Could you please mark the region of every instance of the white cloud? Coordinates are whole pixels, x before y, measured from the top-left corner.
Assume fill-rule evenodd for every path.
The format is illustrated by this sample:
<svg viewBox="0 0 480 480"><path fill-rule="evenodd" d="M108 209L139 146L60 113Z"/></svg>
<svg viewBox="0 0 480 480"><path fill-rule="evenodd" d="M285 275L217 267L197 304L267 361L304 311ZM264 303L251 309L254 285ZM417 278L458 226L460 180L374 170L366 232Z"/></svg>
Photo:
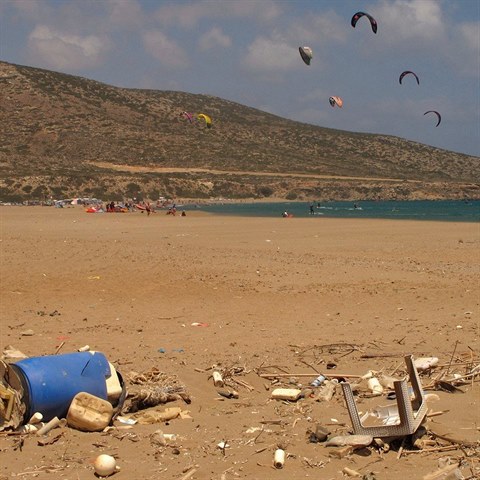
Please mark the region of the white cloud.
<svg viewBox="0 0 480 480"><path fill-rule="evenodd" d="M272 0L244 0L240 1L208 0L198 0L188 3L162 5L156 12L156 18L164 25L190 28L194 26L201 20L206 18L210 19L251 18L257 21L268 22L278 18L282 11L279 3Z"/></svg>
<svg viewBox="0 0 480 480"><path fill-rule="evenodd" d="M445 28L441 3L436 0L396 0L393 2L383 0L379 6L372 15L377 18L379 25L379 34L385 33L382 38L387 38L391 42L405 41L414 42L421 40L430 42L440 39L445 33Z"/></svg>
<svg viewBox="0 0 480 480"><path fill-rule="evenodd" d="M449 49L449 55L452 63L460 72L480 77L480 22L471 22L462 24L455 31L455 37Z"/></svg>
<svg viewBox="0 0 480 480"><path fill-rule="evenodd" d="M269 22L277 19L282 14L283 10L280 6L280 2L276 2L272 0L251 0L247 1L243 0L244 1L230 2L228 4L228 9L224 10L226 17L251 17L263 22ZM219 5L225 6L226 4L224 1L220 0Z"/></svg>
<svg viewBox="0 0 480 480"><path fill-rule="evenodd" d="M106 5L110 8L109 17L109 22L116 26L128 28L137 28L142 26L146 19L141 6L137 0L107 0Z"/></svg>
<svg viewBox="0 0 480 480"><path fill-rule="evenodd" d="M227 35L221 29L217 27L213 27L213 28L201 36L199 40L199 46L200 50L204 51L212 49L217 47L226 48L230 47L232 44L231 38Z"/></svg>
<svg viewBox="0 0 480 480"><path fill-rule="evenodd" d="M335 44L346 42L347 38L342 18L332 11L327 11L319 15L308 15L301 18L295 17L288 19L289 23L280 30L273 31L269 37L265 36L257 37L250 45L243 62L247 67L259 71L287 70L301 65L298 48L305 45L311 47L313 51L313 63L314 67L325 64L325 59L333 49Z"/></svg>
<svg viewBox="0 0 480 480"><path fill-rule="evenodd" d="M465 41L467 48L478 51L480 48L480 22L472 22L470 23L465 23L460 26L460 34L463 40Z"/></svg>
<svg viewBox="0 0 480 480"><path fill-rule="evenodd" d="M333 41L343 43L346 41L347 37L345 26L345 20L333 11L328 11L319 15L310 15L304 18L293 21L284 34L289 38L299 40L301 39L305 42L312 42L323 47Z"/></svg>
<svg viewBox="0 0 480 480"><path fill-rule="evenodd" d="M147 52L163 64L172 67L180 68L188 66L188 57L185 51L174 41L170 39L162 32L158 30L151 30L143 33L143 40L144 46Z"/></svg>
<svg viewBox="0 0 480 480"><path fill-rule="evenodd" d="M280 70L287 70L295 67L298 63L298 47L284 42L284 41L262 37L258 37L248 46L248 51L244 59L244 65L253 70L265 71Z"/></svg>
<svg viewBox="0 0 480 480"><path fill-rule="evenodd" d="M65 70L80 70L86 68L90 68L100 64L111 47L111 43L107 38L94 35L81 36L58 31L46 25L38 25L30 34L28 40L28 45L30 52L34 57L42 59L49 67Z"/></svg>
<svg viewBox="0 0 480 480"><path fill-rule="evenodd" d="M41 20L46 18L49 13L53 13L53 10L47 5L43 3L39 2L35 0L14 0L11 4L18 12L22 16L31 20L41 21Z"/></svg>

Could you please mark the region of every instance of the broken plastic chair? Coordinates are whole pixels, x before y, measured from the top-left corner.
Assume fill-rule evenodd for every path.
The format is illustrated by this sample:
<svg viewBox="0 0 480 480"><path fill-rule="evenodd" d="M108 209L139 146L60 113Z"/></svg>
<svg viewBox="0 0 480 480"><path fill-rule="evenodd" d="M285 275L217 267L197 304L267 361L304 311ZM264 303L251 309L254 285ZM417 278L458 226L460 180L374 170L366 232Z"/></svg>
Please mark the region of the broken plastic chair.
<svg viewBox="0 0 480 480"><path fill-rule="evenodd" d="M394 425L376 426L364 426L359 416L354 397L350 383L341 383L348 410L352 422L354 433L358 435L370 435L374 437L390 437L405 436L413 434L421 424L427 412L427 405L419 377L413 361L413 356L409 355L404 357L413 391L414 398L410 401L407 380L394 381L394 386L397 402L399 418L399 424Z"/></svg>

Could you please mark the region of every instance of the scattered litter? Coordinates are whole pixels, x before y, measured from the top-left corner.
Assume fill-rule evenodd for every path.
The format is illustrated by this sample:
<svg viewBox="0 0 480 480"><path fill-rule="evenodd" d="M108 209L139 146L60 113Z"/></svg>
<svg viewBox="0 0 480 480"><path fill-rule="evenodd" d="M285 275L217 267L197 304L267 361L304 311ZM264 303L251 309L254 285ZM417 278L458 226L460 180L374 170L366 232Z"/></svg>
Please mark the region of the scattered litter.
<svg viewBox="0 0 480 480"><path fill-rule="evenodd" d="M151 408L134 413L126 417L128 418L132 418L137 421L138 424L145 425L166 422L180 417L181 419L191 418L188 411L184 411L179 407L170 407L161 411L156 408Z"/></svg>
<svg viewBox="0 0 480 480"><path fill-rule="evenodd" d="M122 414L131 413L159 405L178 400L182 400L189 405L191 401L185 386L178 380L176 376L168 375L154 367L144 373L130 372L126 377L129 384L128 394L121 412Z"/></svg>
<svg viewBox="0 0 480 480"><path fill-rule="evenodd" d="M310 383L311 386L315 387L319 387L326 379L326 377L322 375L319 375L315 380Z"/></svg>
<svg viewBox="0 0 480 480"><path fill-rule="evenodd" d="M390 389L393 390L394 388L394 383L399 380L398 378L384 374L382 373L377 376L379 382L382 387L386 389Z"/></svg>
<svg viewBox="0 0 480 480"><path fill-rule="evenodd" d="M279 469L283 468L285 461L285 450L279 448L275 450L274 457L274 467L278 469Z"/></svg>
<svg viewBox="0 0 480 480"><path fill-rule="evenodd" d="M208 323L198 322L195 322L191 323L191 326L200 327L208 327L209 325Z"/></svg>
<svg viewBox="0 0 480 480"><path fill-rule="evenodd" d="M151 444L157 447L164 447L177 439L175 434L166 434L160 429L153 432L150 436L150 440Z"/></svg>
<svg viewBox="0 0 480 480"><path fill-rule="evenodd" d="M21 332L20 333L21 336L33 336L35 334L33 330L31 329L27 329L29 330L25 330Z"/></svg>
<svg viewBox="0 0 480 480"><path fill-rule="evenodd" d="M33 425L40 423L43 419L43 414L39 412L35 412L31 417L27 423Z"/></svg>
<svg viewBox="0 0 480 480"><path fill-rule="evenodd" d="M327 380L325 381L316 397L315 396L316 401L330 401L333 397L335 393L336 387L338 385L338 381L337 379L333 379L331 380Z"/></svg>
<svg viewBox="0 0 480 480"><path fill-rule="evenodd" d="M394 425L368 426L362 424L356 405L352 389L349 383L342 383L342 387L349 415L353 425L354 434L370 435L381 438L386 437L401 437L413 434L418 428L424 419L427 412L427 405L421 383L414 362L412 355L404 357L413 391L413 399L410 398L407 382L403 380L395 383L395 391L397 399L397 405L401 422Z"/></svg>
<svg viewBox="0 0 480 480"><path fill-rule="evenodd" d="M116 417L115 420L123 424L128 425L133 425L137 423L136 419L124 417L119 415L119 416Z"/></svg>
<svg viewBox="0 0 480 480"><path fill-rule="evenodd" d="M3 350L2 356L2 360L7 361L16 361L28 358L24 353L14 347L10 345Z"/></svg>
<svg viewBox="0 0 480 480"><path fill-rule="evenodd" d="M9 400L11 407L7 407L9 419L1 424L0 429L17 428L24 423L24 419L32 418L37 412L41 412L44 421L48 422L56 418L65 418L74 397L82 391L104 400L110 400L115 407L120 407L123 400L120 395L124 390L118 374L102 353L98 352L76 352L68 354L26 358L10 365L0 361L0 379L4 389L14 393ZM110 395L115 391L115 396Z"/></svg>
<svg viewBox="0 0 480 480"><path fill-rule="evenodd" d="M343 447L339 447L334 450L329 451L329 456L338 459L342 459L350 455L354 452L355 448L352 446L345 446Z"/></svg>
<svg viewBox="0 0 480 480"><path fill-rule="evenodd" d="M326 428L321 425L317 425L314 431L307 431L308 436L310 444L311 443L316 443L323 442L327 439L329 434L330 434L330 430Z"/></svg>
<svg viewBox="0 0 480 480"><path fill-rule="evenodd" d="M271 393L271 398L274 399L281 400L296 401L299 399L302 392L298 389L291 389L280 388L273 390Z"/></svg>
<svg viewBox="0 0 480 480"><path fill-rule="evenodd" d="M398 425L400 421L399 413L397 404L391 404L384 406L378 406L367 412L362 416L361 420L362 424L366 426L387 425Z"/></svg>
<svg viewBox="0 0 480 480"><path fill-rule="evenodd" d="M355 470L352 469L348 467L344 467L342 471L342 472L348 476L353 477L362 477L362 474L361 474Z"/></svg>
<svg viewBox="0 0 480 480"><path fill-rule="evenodd" d="M341 436L337 436L333 437L326 442L324 446L346 446L365 447L370 445L373 441L373 437L369 435L343 435Z"/></svg>
<svg viewBox="0 0 480 480"><path fill-rule="evenodd" d="M44 424L41 428L36 431L36 435L40 436L45 435L52 430L57 427L61 425L62 421L57 417L53 417L48 423Z"/></svg>
<svg viewBox="0 0 480 480"><path fill-rule="evenodd" d="M101 477L107 477L119 470L119 467L117 466L115 458L109 455L105 454L100 454L95 460L94 465L94 469L96 474Z"/></svg>
<svg viewBox="0 0 480 480"><path fill-rule="evenodd" d="M237 399L239 398L239 394L238 392L234 390L222 389L217 389L217 393L221 396L230 399L232 398Z"/></svg>
<svg viewBox="0 0 480 480"><path fill-rule="evenodd" d="M71 403L66 417L68 426L75 428L82 431L86 431L90 432L101 431L110 424L113 414L113 405L108 401L85 392L79 392L73 399Z"/></svg>
<svg viewBox="0 0 480 480"><path fill-rule="evenodd" d="M182 348L177 348L170 350L175 353L180 353L184 352L184 349ZM157 350L160 353L166 353L168 349L161 347Z"/></svg>
<svg viewBox="0 0 480 480"><path fill-rule="evenodd" d="M224 382L221 373L217 371L214 371L212 375L213 376L213 380L215 387L222 387L224 386Z"/></svg>
<svg viewBox="0 0 480 480"><path fill-rule="evenodd" d="M374 395L381 395L383 392L383 388L379 381L376 377L372 377L368 379L367 383L368 387Z"/></svg>
<svg viewBox="0 0 480 480"><path fill-rule="evenodd" d="M431 368L437 365L439 361L440 360L436 357L420 357L416 359L415 358L414 364L415 368L419 371L423 371Z"/></svg>

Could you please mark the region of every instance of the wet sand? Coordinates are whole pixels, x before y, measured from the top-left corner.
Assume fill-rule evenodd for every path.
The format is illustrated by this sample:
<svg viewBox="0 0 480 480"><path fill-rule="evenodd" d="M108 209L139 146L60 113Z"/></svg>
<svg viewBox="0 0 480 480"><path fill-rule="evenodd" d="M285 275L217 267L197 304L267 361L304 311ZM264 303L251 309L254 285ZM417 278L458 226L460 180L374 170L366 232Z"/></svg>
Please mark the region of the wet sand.
<svg viewBox="0 0 480 480"><path fill-rule="evenodd" d="M419 478L437 468L439 457L462 458L462 451L419 454L380 453L369 447L340 460L328 456L333 447L308 442L308 430L320 424L341 435L352 430L340 388L330 402L318 402L309 397L292 404L269 399L275 386L308 385L320 372L362 375L371 370L402 373L405 355L438 357L441 365L479 357L480 233L479 224L372 220L222 217L189 211L186 217L156 214L86 214L81 207L58 209L46 207L0 207L1 229L1 346L13 345L29 356L52 354L63 341L61 353L71 352L86 344L104 353L124 377L131 371L143 372L154 367L183 381L192 399L191 405L180 402L166 404L188 410L192 419L174 419L167 425L139 425L112 433L83 433L70 429L53 445L38 446L35 438L25 438L21 450L14 448L19 438L0 436L2 456L0 480L37 469L39 478L95 479L91 463L100 452L115 455L122 470L113 478L126 479L182 478L193 467L192 479L247 479L341 478L344 466L364 473L375 472L376 479ZM449 411L430 419L469 443L479 439L479 388L476 382L462 387L463 393L434 392L440 397L430 410ZM239 373L233 378L253 388L233 382L240 398L228 400L218 395L210 374L214 367ZM178 435L174 445L159 449L150 443L149 435L158 429ZM276 385L258 375L259 369L270 365L292 374ZM283 470L272 469L273 451L280 444L288 454ZM358 409L366 409L373 401L361 398ZM375 405L390 403L384 397L373 400ZM216 446L223 440L230 445L223 451ZM33 329L33 336L20 335L27 329ZM329 362L337 364L335 370L326 370ZM469 468L463 467L464 476L471 475ZM311 378L296 375L310 372Z"/></svg>

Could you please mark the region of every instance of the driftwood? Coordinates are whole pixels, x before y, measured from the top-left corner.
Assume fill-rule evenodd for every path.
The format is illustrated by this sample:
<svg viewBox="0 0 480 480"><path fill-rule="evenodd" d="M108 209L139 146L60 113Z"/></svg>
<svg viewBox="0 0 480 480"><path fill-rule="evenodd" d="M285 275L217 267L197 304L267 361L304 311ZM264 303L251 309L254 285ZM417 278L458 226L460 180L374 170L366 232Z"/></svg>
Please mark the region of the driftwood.
<svg viewBox="0 0 480 480"><path fill-rule="evenodd" d="M461 445L447 445L449 446L434 447L430 448L426 448L415 450L404 450L403 453L404 455L408 454L429 453L434 453L450 451L461 449Z"/></svg>

